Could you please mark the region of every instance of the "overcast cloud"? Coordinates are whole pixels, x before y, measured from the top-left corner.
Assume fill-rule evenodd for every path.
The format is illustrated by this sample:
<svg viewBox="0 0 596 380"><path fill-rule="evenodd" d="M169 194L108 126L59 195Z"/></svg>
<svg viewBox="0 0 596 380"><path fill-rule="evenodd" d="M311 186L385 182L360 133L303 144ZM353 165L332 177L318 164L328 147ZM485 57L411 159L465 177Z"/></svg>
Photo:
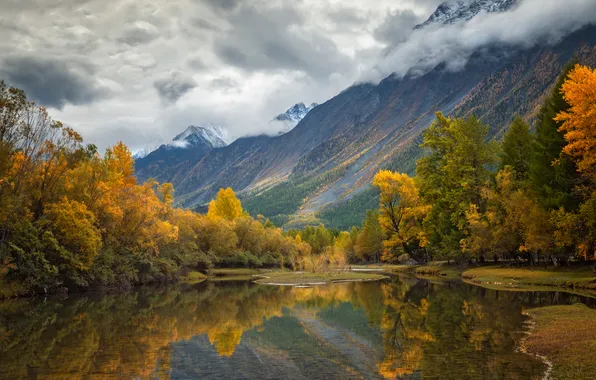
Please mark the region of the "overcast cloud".
<svg viewBox="0 0 596 380"><path fill-rule="evenodd" d="M228 128L232 137L273 132L271 118L298 102L324 102L356 81L376 81L392 72L403 75L412 69L423 72L442 62L448 62L451 69L461 68L474 48L493 41L524 46L542 40L553 41L583 24L596 20L594 0L567 0L563 7L560 0L526 0L510 15L482 15L463 25L450 26L439 31L432 29L412 31L412 26L424 21L436 8L441 0L286 0L2 0L0 12L0 78L25 90L31 98L48 107L55 118L79 130L88 141L95 143L102 149L120 140L135 148L170 140L189 125L218 124Z"/></svg>

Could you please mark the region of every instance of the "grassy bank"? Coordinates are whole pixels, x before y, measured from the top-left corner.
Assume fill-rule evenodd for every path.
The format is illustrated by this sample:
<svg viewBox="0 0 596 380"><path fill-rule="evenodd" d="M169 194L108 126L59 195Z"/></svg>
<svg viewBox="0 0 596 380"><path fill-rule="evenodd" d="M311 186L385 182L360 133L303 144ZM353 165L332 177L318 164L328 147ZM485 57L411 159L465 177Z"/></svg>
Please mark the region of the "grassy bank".
<svg viewBox="0 0 596 380"><path fill-rule="evenodd" d="M572 290L579 289L583 290L596 291L596 277L590 267L545 269L541 268L510 268L495 266L485 267L470 269L463 272L462 277L465 281L472 284L505 289L533 289L545 287L553 288L563 288L567 290Z"/></svg>
<svg viewBox="0 0 596 380"><path fill-rule="evenodd" d="M596 372L596 363L592 355L596 350L596 311L580 304L569 306L557 306L534 309L528 312L535 322L535 326L525 343L525 347L528 352L543 356L553 364L551 378L561 380L583 380L593 379Z"/></svg>
<svg viewBox="0 0 596 380"><path fill-rule="evenodd" d="M446 279L458 279L461 275L461 271L456 267L452 265L449 265L445 262L436 262L429 265L420 266L406 265L379 264L363 265L355 265L351 267L351 271L362 272L372 272L397 273L406 272L413 273L420 277L440 277Z"/></svg>
<svg viewBox="0 0 596 380"><path fill-rule="evenodd" d="M374 273L356 272L340 272L318 273L290 272L274 272L261 275L259 279L254 282L261 284L301 286L326 284L332 283L341 282L375 281L383 279L388 277L383 275Z"/></svg>
<svg viewBox="0 0 596 380"><path fill-rule="evenodd" d="M268 270L257 269L245 268L218 268L216 269L211 269L209 272L210 276L219 277L232 277L245 276L249 276L262 273Z"/></svg>
<svg viewBox="0 0 596 380"><path fill-rule="evenodd" d="M440 277L446 279L459 279L461 275L461 271L457 267L445 264L435 264L415 267L414 271L417 276L424 277Z"/></svg>
<svg viewBox="0 0 596 380"><path fill-rule="evenodd" d="M410 270L410 269L414 267L408 265L388 264L368 264L364 265L351 265L350 267L352 271L361 272L383 272L390 273Z"/></svg>

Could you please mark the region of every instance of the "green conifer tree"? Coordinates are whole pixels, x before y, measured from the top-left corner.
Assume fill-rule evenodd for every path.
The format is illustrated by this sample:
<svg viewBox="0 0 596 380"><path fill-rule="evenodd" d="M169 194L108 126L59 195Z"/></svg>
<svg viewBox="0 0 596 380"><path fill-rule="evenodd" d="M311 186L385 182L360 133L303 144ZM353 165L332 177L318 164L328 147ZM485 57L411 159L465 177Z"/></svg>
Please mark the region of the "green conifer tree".
<svg viewBox="0 0 596 380"><path fill-rule="evenodd" d="M573 193L578 179L577 168L573 161L561 151L567 144L563 133L559 131L561 123L553 120L561 111L567 111L569 107L562 94L561 89L569 73L578 61L574 60L566 66L558 80L551 94L543 104L537 116L535 141L533 145L530 167L530 177L533 188L542 206L548 209L558 209L563 206L566 210L576 210L579 205L579 198Z"/></svg>
<svg viewBox="0 0 596 380"><path fill-rule="evenodd" d="M504 169L506 166L510 166L515 172L515 178L521 181L525 180L529 177L530 163L532 157L533 137L530 131L530 127L521 117L517 116L512 123L505 135L501 145L500 162L500 170Z"/></svg>

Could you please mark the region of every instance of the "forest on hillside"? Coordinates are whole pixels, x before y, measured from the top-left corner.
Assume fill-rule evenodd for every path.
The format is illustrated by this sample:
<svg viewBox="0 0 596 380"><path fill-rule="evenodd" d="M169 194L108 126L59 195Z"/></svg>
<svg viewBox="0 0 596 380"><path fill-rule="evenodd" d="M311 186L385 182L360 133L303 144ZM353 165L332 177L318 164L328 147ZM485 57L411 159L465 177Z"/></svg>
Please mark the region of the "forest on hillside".
<svg viewBox="0 0 596 380"><path fill-rule="evenodd" d="M138 284L173 281L189 270L207 271L213 267L261 267L323 271L333 268L344 268L348 263L397 262L412 258L419 262L441 259L460 261L514 259L535 263L542 257L557 265L572 258L592 261L596 254L596 70L570 63L538 113L535 129L516 117L500 143L488 139L488 127L475 118L453 119L440 114L423 135L423 157L417 161L416 176L383 169L372 181L381 198L377 210L370 210L363 225L347 231L310 226L300 230L283 231L261 215L250 216L231 189L221 189L204 215L174 206L174 188L170 183L137 182L130 150L120 142L101 155L93 144L85 145L78 132L52 119L46 110L27 100L23 91L0 83L0 279L4 296L43 292L111 287L125 288ZM267 207L283 209L283 205L271 204Z"/></svg>
<svg viewBox="0 0 596 380"><path fill-rule="evenodd" d="M519 116L514 120L500 144L487 139L488 127L473 117L466 119L451 119L439 113L435 122L424 132L422 146L426 153L417 163L416 177L382 170L376 175L373 184L381 193L379 221L384 235L382 261L395 261L402 253L421 261L436 259L470 260L474 258L480 261L506 258L522 260L535 264L542 257L557 265L572 258L583 260L596 260L596 71L584 66L570 64L565 70L552 92L539 111L534 132Z"/></svg>

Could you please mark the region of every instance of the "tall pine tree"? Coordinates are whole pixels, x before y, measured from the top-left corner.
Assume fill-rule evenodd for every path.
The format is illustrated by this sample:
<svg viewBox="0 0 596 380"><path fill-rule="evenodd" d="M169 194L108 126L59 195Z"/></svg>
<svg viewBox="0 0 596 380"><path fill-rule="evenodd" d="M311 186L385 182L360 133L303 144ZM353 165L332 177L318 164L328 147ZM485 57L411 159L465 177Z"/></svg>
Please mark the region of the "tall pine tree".
<svg viewBox="0 0 596 380"><path fill-rule="evenodd" d="M523 181L527 179L529 175L530 163L532 155L533 137L530 132L529 126L521 117L517 116L512 123L505 135L501 145L500 162L500 168L501 170L508 166L512 168L515 172L515 179Z"/></svg>
<svg viewBox="0 0 596 380"><path fill-rule="evenodd" d="M532 159L530 165L530 177L533 188L537 195L542 206L548 209L558 209L562 207L569 211L577 209L580 199L573 193L579 177L576 166L569 156L562 152L567 143L563 132L559 131L562 123L554 120L558 113L569 110L570 106L564 98L561 89L570 72L576 64L576 59L566 66L558 80L550 96L546 99L537 116L535 141L532 151Z"/></svg>

